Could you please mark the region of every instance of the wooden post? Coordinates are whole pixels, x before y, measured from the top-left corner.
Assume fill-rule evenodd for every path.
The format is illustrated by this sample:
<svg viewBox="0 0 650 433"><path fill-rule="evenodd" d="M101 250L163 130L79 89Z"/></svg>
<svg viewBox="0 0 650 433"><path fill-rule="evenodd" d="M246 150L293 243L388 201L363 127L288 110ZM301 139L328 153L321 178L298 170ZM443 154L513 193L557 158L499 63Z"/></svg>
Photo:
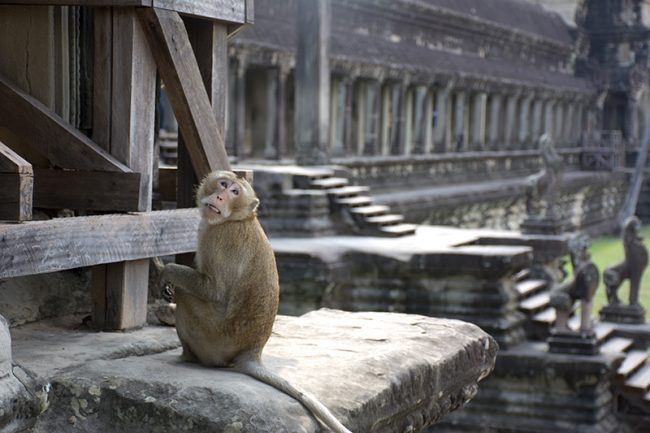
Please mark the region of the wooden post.
<svg viewBox="0 0 650 433"><path fill-rule="evenodd" d="M202 79L211 102L219 134L225 138L225 106L227 94L228 59L227 50L227 29L225 25L206 20L187 17L184 20L190 42L199 67ZM194 193L199 180L193 167L187 147L181 130L178 141L178 159L176 200L178 208L187 208L196 207ZM194 253L178 254L175 262L189 266L193 265Z"/></svg>
<svg viewBox="0 0 650 433"><path fill-rule="evenodd" d="M97 143L135 171L141 173L141 182L139 210L146 211L151 210L155 96L155 64L148 48L144 34L133 9L109 8L97 8L95 16L95 51L96 55L95 76L94 120L93 137ZM142 326L146 323L149 263L147 259L97 266L93 268L93 322L96 327L105 330L121 330Z"/></svg>
<svg viewBox="0 0 650 433"><path fill-rule="evenodd" d="M0 220L21 221L31 220L32 216L33 186L33 170L31 164L22 158L1 142L0 143L0 186Z"/></svg>

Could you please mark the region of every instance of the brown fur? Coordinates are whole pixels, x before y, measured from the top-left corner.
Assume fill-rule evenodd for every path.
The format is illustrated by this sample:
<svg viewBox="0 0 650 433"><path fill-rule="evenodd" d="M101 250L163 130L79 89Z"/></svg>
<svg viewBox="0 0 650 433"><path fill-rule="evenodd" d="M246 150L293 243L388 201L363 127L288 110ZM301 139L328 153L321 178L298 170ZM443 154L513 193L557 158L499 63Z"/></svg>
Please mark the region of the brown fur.
<svg viewBox="0 0 650 433"><path fill-rule="evenodd" d="M271 334L279 302L279 282L273 250L256 216L256 209L259 202L250 184L233 173L220 171L207 176L198 189L197 202L202 218L199 228L195 270L187 266L168 264L163 272L162 280L175 286L177 332L183 348L183 359L214 367L233 367L294 397L309 409L336 433L350 433L319 401L269 371L261 363L261 352Z"/></svg>

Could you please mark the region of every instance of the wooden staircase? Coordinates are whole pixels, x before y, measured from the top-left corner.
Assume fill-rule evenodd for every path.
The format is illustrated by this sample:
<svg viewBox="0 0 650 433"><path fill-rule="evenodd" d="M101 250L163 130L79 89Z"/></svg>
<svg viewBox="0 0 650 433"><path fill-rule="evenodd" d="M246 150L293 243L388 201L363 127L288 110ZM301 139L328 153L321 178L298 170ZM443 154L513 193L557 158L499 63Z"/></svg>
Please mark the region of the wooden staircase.
<svg viewBox="0 0 650 433"><path fill-rule="evenodd" d="M374 236L397 237L415 234L416 225L404 223L404 216L392 213L388 206L374 204L367 186L350 185L348 179L341 177L336 177L333 170L325 168L304 169L302 174L293 175L295 189L308 189L325 190L329 197L331 210L340 216L344 223L356 234Z"/></svg>

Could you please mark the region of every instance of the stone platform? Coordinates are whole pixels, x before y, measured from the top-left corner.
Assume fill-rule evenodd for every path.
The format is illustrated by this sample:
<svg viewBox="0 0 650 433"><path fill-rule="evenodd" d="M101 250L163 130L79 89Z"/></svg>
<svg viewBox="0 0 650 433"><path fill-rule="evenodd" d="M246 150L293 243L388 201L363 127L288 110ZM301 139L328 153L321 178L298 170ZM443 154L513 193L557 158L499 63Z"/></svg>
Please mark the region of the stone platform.
<svg viewBox="0 0 650 433"><path fill-rule="evenodd" d="M318 432L325 431L304 408L290 397L249 377L231 371L207 368L179 361L178 341L173 328L150 327L128 333L95 333L71 329L70 324L59 321L33 324L12 329L15 364L31 374L38 386L50 384L52 389L46 399L50 407L39 416L31 429L31 433L58 432L146 433L155 432ZM476 326L458 321L392 313L347 313L335 310L319 310L300 317L279 316L263 358L267 367L315 395L354 432L417 432L464 404L475 395L478 382L493 370L497 349L495 341ZM5 424L0 426L1 431L18 431Z"/></svg>

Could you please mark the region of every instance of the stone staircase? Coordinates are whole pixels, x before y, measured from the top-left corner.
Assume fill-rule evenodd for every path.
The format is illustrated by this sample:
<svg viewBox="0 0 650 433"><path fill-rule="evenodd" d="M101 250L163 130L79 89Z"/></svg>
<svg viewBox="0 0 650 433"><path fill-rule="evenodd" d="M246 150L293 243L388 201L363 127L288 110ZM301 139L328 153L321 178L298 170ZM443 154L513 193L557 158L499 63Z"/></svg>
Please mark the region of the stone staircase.
<svg viewBox="0 0 650 433"><path fill-rule="evenodd" d="M309 190L325 190L328 195L332 212L341 216L342 222L356 234L375 236L397 237L415 234L416 225L404 223L404 217L391 212L388 206L374 204L367 186L350 185L347 178L336 176L334 170L326 168L308 168L302 170L302 174L293 174L294 188Z"/></svg>
<svg viewBox="0 0 650 433"><path fill-rule="evenodd" d="M616 374L616 392L623 403L619 402L619 408L625 406L625 410L645 416L650 413L650 360L647 348L639 347L634 339L621 336L617 333L616 325L608 322L595 322L595 328L596 336L599 342L601 354L619 354L625 357ZM519 309L526 317L525 327L528 339L538 341L545 341L556 318L555 311L550 305L550 290L546 280L531 278L529 269L525 269L515 276L516 282L516 288L519 294ZM570 319L570 324L575 330L579 325L579 318L576 314Z"/></svg>

